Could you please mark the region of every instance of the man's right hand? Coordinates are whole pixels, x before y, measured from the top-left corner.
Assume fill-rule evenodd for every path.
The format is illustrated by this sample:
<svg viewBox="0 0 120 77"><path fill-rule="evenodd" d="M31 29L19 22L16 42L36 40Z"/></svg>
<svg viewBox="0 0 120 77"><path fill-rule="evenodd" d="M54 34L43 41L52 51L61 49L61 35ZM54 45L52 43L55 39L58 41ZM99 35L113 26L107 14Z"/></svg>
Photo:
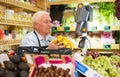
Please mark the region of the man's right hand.
<svg viewBox="0 0 120 77"><path fill-rule="evenodd" d="M50 42L48 46L48 49L57 49L65 47L64 46L62 42L55 44L52 42Z"/></svg>

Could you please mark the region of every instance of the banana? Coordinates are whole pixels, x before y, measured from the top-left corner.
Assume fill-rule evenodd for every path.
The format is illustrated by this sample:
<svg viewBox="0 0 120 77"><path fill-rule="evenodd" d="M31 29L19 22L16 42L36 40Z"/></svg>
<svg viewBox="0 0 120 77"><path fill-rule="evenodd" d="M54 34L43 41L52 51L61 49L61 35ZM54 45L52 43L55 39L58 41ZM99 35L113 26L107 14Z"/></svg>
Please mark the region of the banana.
<svg viewBox="0 0 120 77"><path fill-rule="evenodd" d="M72 48L72 50L76 47L74 45L67 37L59 35L60 36L56 36L58 37L52 41L55 45L56 44L62 42L65 47L68 48Z"/></svg>

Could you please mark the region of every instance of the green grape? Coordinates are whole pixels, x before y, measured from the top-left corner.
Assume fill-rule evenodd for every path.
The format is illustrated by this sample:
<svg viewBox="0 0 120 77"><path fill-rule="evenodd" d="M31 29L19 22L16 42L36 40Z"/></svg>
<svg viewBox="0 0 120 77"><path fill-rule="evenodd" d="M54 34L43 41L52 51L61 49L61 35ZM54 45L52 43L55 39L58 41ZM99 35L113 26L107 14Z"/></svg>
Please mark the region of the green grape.
<svg viewBox="0 0 120 77"><path fill-rule="evenodd" d="M87 62L86 64L89 66L91 66L91 63Z"/></svg>
<svg viewBox="0 0 120 77"><path fill-rule="evenodd" d="M85 57L83 61L85 63L91 68L101 74L102 76L107 77L119 77L120 72L120 68L117 69L117 68L110 63L110 58L109 58L106 56L100 56L94 59L90 56L86 57Z"/></svg>
<svg viewBox="0 0 120 77"><path fill-rule="evenodd" d="M117 75L116 76L116 77L120 77L120 74L119 74Z"/></svg>
<svg viewBox="0 0 120 77"><path fill-rule="evenodd" d="M94 66L96 65L96 64L93 60L91 64Z"/></svg>
<svg viewBox="0 0 120 77"><path fill-rule="evenodd" d="M108 72L105 71L104 73L104 77L109 77Z"/></svg>
<svg viewBox="0 0 120 77"><path fill-rule="evenodd" d="M117 69L117 70L120 75L120 68Z"/></svg>

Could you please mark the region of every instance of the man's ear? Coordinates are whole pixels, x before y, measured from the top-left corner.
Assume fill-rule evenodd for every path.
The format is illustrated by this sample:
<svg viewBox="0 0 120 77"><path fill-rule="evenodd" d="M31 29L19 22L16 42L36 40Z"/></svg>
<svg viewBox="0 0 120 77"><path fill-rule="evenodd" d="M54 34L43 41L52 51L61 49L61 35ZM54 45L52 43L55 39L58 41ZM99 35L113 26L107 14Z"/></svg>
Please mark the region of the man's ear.
<svg viewBox="0 0 120 77"><path fill-rule="evenodd" d="M39 27L37 22L34 22L33 24L35 28L38 28Z"/></svg>

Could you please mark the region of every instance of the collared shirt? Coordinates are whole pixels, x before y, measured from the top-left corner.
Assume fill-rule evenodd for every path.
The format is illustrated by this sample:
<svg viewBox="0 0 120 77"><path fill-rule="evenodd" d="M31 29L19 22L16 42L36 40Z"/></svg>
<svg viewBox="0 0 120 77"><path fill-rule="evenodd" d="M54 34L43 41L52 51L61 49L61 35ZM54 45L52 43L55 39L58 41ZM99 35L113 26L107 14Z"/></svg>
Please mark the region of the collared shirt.
<svg viewBox="0 0 120 77"><path fill-rule="evenodd" d="M39 46L39 43L37 38L35 34L34 35L34 31L33 31L29 33L25 36L25 37L20 44L20 46ZM54 39L56 37L50 36L52 35L47 35L45 39L43 39L41 35L37 33L39 32L35 31L39 39L41 46L47 46L50 42L50 41Z"/></svg>

